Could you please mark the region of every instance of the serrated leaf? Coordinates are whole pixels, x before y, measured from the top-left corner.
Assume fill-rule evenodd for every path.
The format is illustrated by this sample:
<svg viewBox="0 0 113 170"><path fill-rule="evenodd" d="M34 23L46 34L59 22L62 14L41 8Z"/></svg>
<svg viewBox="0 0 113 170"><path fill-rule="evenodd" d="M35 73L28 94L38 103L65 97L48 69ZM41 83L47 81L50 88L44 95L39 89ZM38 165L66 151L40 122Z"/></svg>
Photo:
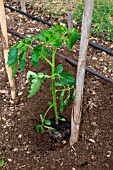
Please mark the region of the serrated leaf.
<svg viewBox="0 0 113 170"><path fill-rule="evenodd" d="M53 33L60 32L58 33L63 34L67 32L68 31L67 27L64 27L66 26L56 24L56 25L49 30Z"/></svg>
<svg viewBox="0 0 113 170"><path fill-rule="evenodd" d="M34 50L31 54L31 59L32 63L34 66L34 67L38 68L39 60L40 53L37 51L35 52Z"/></svg>
<svg viewBox="0 0 113 170"><path fill-rule="evenodd" d="M31 77L34 78L38 77L37 76L37 74L35 72L29 71L27 73L27 81L29 82Z"/></svg>
<svg viewBox="0 0 113 170"><path fill-rule="evenodd" d="M39 90L43 82L43 79L41 79L38 77L37 77L32 80L32 84L30 88L28 98L32 98Z"/></svg>
<svg viewBox="0 0 113 170"><path fill-rule="evenodd" d="M57 47L57 48L61 46L62 46L62 42L58 39L51 39L50 45L51 44L53 46Z"/></svg>
<svg viewBox="0 0 113 170"><path fill-rule="evenodd" d="M79 35L80 35L77 30L73 29L71 29L68 34L67 38L69 39L67 42L68 50L71 50L74 45L78 40Z"/></svg>
<svg viewBox="0 0 113 170"><path fill-rule="evenodd" d="M49 120L45 120L45 124L47 125L51 125L51 121Z"/></svg>
<svg viewBox="0 0 113 170"><path fill-rule="evenodd" d="M42 30L43 35L49 38L51 37L51 34L49 30Z"/></svg>
<svg viewBox="0 0 113 170"><path fill-rule="evenodd" d="M46 38L45 35L41 34L37 34L38 41L39 40L43 42L46 42Z"/></svg>
<svg viewBox="0 0 113 170"><path fill-rule="evenodd" d="M63 69L62 63L61 65L60 63L56 68L55 70L55 74L57 74L62 73Z"/></svg>
<svg viewBox="0 0 113 170"><path fill-rule="evenodd" d="M11 48L9 52L8 61L7 60L7 65L11 66L17 59L18 57L18 50L13 48Z"/></svg>
<svg viewBox="0 0 113 170"><path fill-rule="evenodd" d="M30 44L33 38L31 37L27 37L29 38L24 38L21 42L25 44Z"/></svg>
<svg viewBox="0 0 113 170"><path fill-rule="evenodd" d="M40 54L43 60L43 56L44 57L48 56L46 55L51 56L51 54L48 48L47 48L43 46L41 49L41 50Z"/></svg>
<svg viewBox="0 0 113 170"><path fill-rule="evenodd" d="M60 73L60 75L61 76L59 82L55 84L57 85L55 86L64 86L62 85L70 86L74 86L76 82L76 81L73 75L67 72L64 72Z"/></svg>
<svg viewBox="0 0 113 170"><path fill-rule="evenodd" d="M60 113L62 113L64 109L64 108L68 103L70 99L70 95L68 95L66 99L61 103L60 104Z"/></svg>
<svg viewBox="0 0 113 170"><path fill-rule="evenodd" d="M60 104L63 103L64 93L65 95L65 89L62 89L61 93L60 94Z"/></svg>

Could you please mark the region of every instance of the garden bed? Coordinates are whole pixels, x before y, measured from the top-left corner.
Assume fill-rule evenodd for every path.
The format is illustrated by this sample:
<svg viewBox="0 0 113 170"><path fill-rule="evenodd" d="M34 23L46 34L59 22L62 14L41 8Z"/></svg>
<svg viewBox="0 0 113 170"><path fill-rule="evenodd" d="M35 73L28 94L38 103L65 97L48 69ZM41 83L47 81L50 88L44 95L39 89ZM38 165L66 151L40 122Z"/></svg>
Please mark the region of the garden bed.
<svg viewBox="0 0 113 170"><path fill-rule="evenodd" d="M26 73L30 68L33 72L34 70L31 65L28 64L26 70L21 73L17 72L16 82L18 94L15 104L10 98L10 92L8 80L5 71L4 60L2 54L2 48L0 51L0 99L0 125L1 123L0 132L0 146L1 156L4 160L4 165L3 170L38 170L48 170L46 169L55 170L53 169L62 170L96 170L108 170L106 169L112 170L113 164L113 101L113 85L110 84L86 72L85 80L84 93L82 117L81 123L79 141L72 147L70 147L68 139L60 143L55 142L50 136L49 133L41 134L35 130L35 126L39 118L39 114L42 114L47 108L48 98L51 98L51 94L49 90L50 82L46 81L46 86L42 87L37 95L31 99L27 99L28 91L28 85L26 82ZM113 79L113 57L92 47L89 46L87 58L87 66ZM19 14L15 14L7 10L8 26L16 31L22 33L26 36L32 33L35 35L37 31L41 31L43 29L48 29L49 27L31 20ZM74 58L77 62L79 47L79 41L74 47L71 53L64 49L59 50L60 53L73 59ZM64 61L64 59L58 56L57 64L63 63L65 71L68 71L76 75L76 69ZM92 38L97 43L113 50L113 42L111 41L106 42L104 39L96 40ZM70 120L72 103L70 102L69 106L65 108L63 116L65 116L69 122ZM46 70L50 71L49 66L43 62L42 62L39 68L40 71ZM19 40L17 38L9 35L9 40L10 46ZM51 110L47 118L53 117L53 111ZM0 38L0 47L2 42Z"/></svg>

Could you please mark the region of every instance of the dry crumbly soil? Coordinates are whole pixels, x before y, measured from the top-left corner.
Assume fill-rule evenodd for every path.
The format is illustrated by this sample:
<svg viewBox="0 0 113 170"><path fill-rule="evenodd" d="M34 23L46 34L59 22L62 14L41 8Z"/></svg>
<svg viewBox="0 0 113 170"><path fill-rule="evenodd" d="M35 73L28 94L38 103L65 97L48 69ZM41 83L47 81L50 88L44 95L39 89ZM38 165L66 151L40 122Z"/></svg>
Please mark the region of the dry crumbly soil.
<svg viewBox="0 0 113 170"><path fill-rule="evenodd" d="M5 162L3 170L48 170L46 169L55 170L103 170L113 170L113 97L113 85L87 72L85 78L83 106L79 140L73 147L70 147L68 139L65 143L56 143L49 137L48 133L42 135L35 130L35 126L39 118L39 114L44 112L47 108L48 98L50 101L51 95L49 89L50 82L46 81L38 94L31 99L27 99L29 85L26 82L26 74L28 70L37 71L28 62L26 69L21 73L17 72L17 76L15 78L17 89L17 97L15 101L11 100L10 89L5 68L2 48L0 48L0 119L0 151ZM47 26L27 18L17 13L6 10L6 14L8 27L26 36L32 33L35 35L43 29L49 29L49 27ZM87 66L113 79L113 57L104 52L100 51L89 46L87 57ZM74 59L77 61L79 49L79 41L69 53L66 49L59 49L59 53ZM64 61L62 57L57 57L56 62L57 64L62 63L65 71L68 71L76 75L76 69ZM95 39L92 37L92 41L112 50L113 50L113 41L108 42L103 39ZM43 71L51 72L49 66L45 63L41 61L38 71ZM9 34L8 34L9 38L9 46L13 45L20 39ZM64 115L70 121L71 109L71 101L69 106L65 108ZM48 118L53 117L53 111L51 110ZM0 37L0 47L3 45ZM53 23L52 19L48 20ZM29 8L29 14L31 11Z"/></svg>

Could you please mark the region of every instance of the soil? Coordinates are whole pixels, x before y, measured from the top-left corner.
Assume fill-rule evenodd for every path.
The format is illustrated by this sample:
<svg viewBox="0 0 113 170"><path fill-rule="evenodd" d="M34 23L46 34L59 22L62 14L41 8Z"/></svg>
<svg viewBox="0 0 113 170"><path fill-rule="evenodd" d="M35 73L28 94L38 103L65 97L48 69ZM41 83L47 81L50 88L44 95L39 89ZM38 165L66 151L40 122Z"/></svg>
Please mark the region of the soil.
<svg viewBox="0 0 113 170"><path fill-rule="evenodd" d="M51 94L49 90L50 81L46 81L38 94L31 99L27 99L29 85L26 82L26 74L28 70L37 71L28 63L25 70L21 73L18 71L15 78L17 90L17 97L15 101L12 100L10 94L10 89L5 67L2 49L0 51L0 115L0 151L5 163L2 170L48 170L46 169L55 170L104 170L113 170L113 85L87 72L85 78L84 93L82 114L79 140L72 148L69 144L69 139L64 142L58 143L53 140L48 133L42 134L36 131L35 127L39 119L39 114L43 114L48 107L47 103L51 98ZM35 35L43 29L49 29L49 27L40 23L39 23L19 14L6 9L7 23L8 27L26 36L32 33ZM113 56L111 56L106 53L89 46L87 56L87 66L113 79ZM78 61L79 41L69 53L66 49L59 49L59 53L74 59ZM64 61L63 57L56 57L56 64L62 63L65 71L68 71L72 73L76 76L76 69ZM91 37L92 41L112 50L113 50L113 41L106 41L100 37L97 39ZM63 116L69 121L71 116L71 101L68 106L65 108ZM41 62L38 71L46 71L51 72L49 67L45 62ZM16 37L9 34L9 45L11 46L20 40ZM47 117L51 119L54 115L52 109ZM2 42L0 37L0 46L2 46ZM32 11L29 8L29 13ZM50 22L53 23L51 18Z"/></svg>

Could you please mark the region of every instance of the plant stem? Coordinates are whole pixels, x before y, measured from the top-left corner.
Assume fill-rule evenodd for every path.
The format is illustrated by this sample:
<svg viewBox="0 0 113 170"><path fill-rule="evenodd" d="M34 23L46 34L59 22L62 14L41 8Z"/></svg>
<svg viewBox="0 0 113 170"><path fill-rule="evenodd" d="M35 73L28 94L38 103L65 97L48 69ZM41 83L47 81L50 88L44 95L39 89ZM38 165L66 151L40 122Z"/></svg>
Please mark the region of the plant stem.
<svg viewBox="0 0 113 170"><path fill-rule="evenodd" d="M57 49L54 49L52 53L52 93L53 103L54 111L56 119L56 124L58 124L58 114L57 107L56 94L55 80L55 73L54 75L55 69L55 57Z"/></svg>

